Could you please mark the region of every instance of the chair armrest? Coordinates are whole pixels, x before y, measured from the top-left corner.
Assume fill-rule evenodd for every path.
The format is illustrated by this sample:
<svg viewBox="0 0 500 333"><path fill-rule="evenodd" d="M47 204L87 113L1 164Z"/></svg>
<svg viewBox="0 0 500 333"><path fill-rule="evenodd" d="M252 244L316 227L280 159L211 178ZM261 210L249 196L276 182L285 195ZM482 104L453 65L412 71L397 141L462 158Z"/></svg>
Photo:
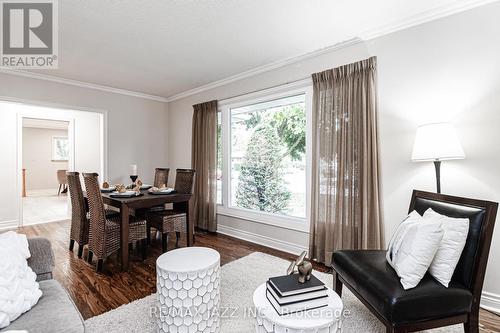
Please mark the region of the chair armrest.
<svg viewBox="0 0 500 333"><path fill-rule="evenodd" d="M45 238L37 237L28 239L29 248L31 256L28 260L28 265L30 266L37 276L37 281L52 279L52 273L54 266L54 254L49 240Z"/></svg>

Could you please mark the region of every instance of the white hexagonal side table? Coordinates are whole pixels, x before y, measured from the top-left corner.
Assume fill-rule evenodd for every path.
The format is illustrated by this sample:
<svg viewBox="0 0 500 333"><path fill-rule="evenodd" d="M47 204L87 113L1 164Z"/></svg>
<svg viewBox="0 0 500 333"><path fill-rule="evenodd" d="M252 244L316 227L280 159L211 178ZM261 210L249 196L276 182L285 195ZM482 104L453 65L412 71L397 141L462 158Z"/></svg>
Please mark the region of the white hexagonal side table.
<svg viewBox="0 0 500 333"><path fill-rule="evenodd" d="M172 333L219 332L220 326L219 309L220 293L219 289L220 273L220 254L211 248L197 247L186 247L164 253L156 260L157 278L157 296L159 311L157 318L158 332Z"/></svg>
<svg viewBox="0 0 500 333"><path fill-rule="evenodd" d="M328 297L328 306L321 308L315 309L284 315L279 315L266 297L266 283L262 283L255 291L253 295L253 300L256 310L255 333L337 333L341 332L343 304L342 300L334 291L329 288L327 289Z"/></svg>

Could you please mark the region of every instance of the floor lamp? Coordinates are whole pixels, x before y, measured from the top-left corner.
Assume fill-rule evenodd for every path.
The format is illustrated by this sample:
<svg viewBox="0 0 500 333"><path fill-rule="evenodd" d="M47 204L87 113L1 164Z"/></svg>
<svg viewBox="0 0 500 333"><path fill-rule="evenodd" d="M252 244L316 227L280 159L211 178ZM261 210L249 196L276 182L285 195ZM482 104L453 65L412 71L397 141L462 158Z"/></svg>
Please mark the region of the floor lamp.
<svg viewBox="0 0 500 333"><path fill-rule="evenodd" d="M412 155L411 159L415 162L432 161L434 162L436 177L437 193L441 193L440 172L441 161L455 159L464 159L465 155L456 132L452 124L448 123L433 123L420 126L417 129Z"/></svg>

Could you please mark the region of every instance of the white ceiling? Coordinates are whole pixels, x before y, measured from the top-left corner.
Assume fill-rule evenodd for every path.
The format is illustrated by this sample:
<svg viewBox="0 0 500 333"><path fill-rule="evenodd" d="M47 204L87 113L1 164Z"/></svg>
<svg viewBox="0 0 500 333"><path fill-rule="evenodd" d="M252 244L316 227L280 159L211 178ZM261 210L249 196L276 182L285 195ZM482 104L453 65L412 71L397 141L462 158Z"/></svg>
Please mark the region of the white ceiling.
<svg viewBox="0 0 500 333"><path fill-rule="evenodd" d="M69 122L65 121L52 120L46 119L24 118L23 117L22 127L29 128L53 129L69 130L68 129Z"/></svg>
<svg viewBox="0 0 500 333"><path fill-rule="evenodd" d="M357 37L366 38L477 5L486 1L470 0L313 0L151 0L145 1L119 0L59 0L59 69L40 71L38 73L159 96L167 97L271 63L284 59L301 55Z"/></svg>

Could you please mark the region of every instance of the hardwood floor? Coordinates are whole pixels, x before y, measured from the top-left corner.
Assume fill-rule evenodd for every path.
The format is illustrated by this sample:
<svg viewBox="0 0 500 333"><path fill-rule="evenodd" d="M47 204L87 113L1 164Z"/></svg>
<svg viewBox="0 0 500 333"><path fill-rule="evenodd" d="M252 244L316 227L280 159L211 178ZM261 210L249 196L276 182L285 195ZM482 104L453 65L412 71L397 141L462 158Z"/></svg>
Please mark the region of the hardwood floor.
<svg viewBox="0 0 500 333"><path fill-rule="evenodd" d="M54 272L54 278L61 283L68 292L78 308L84 319L98 315L140 298L147 296L156 291L155 260L161 253L161 241L153 239L151 246L148 251L148 258L141 262L139 253L134 249L130 259L130 268L128 272L121 272L117 256L113 255L106 260L104 264L103 273L99 274L95 273L95 262L91 265L77 257L77 246L72 253L68 250L69 242L69 222L64 221L19 228L19 232L24 233L29 237L40 236L48 238L52 243L55 255L56 265ZM213 248L220 252L222 265L257 251L269 254L286 259L294 259L293 255L252 243L219 234L205 233L196 233L196 246L203 246ZM488 311L481 310L480 318L481 332L485 333L500 332L500 317ZM328 271L328 267L314 263L314 268L323 272ZM168 245L171 250L175 245L175 237L171 237ZM185 237L181 241L181 246L185 246ZM87 250L85 249L83 258L87 258Z"/></svg>
<svg viewBox="0 0 500 333"><path fill-rule="evenodd" d="M69 252L69 222L55 222L20 228L18 232L25 233L28 237L39 236L48 238L52 243L56 263L53 277L60 282L69 293L80 311L84 319L106 312L121 305L146 296L156 291L156 278L155 263L157 258L161 253L161 241L153 239L151 246L148 250L148 258L142 262L139 253L135 249L131 252L130 261L130 268L128 272L121 272L117 255L113 255L105 260L102 274L95 273L95 259L92 265L77 257L77 245L75 244L74 252ZM222 265L257 251L268 253L279 257L293 259L292 255L222 235L216 234L196 233L196 245L214 248L220 252ZM175 236L169 239L168 250L175 248ZM183 237L180 242L180 246L185 246L185 238ZM88 251L85 247L83 257L87 258ZM324 271L327 267L317 267Z"/></svg>

